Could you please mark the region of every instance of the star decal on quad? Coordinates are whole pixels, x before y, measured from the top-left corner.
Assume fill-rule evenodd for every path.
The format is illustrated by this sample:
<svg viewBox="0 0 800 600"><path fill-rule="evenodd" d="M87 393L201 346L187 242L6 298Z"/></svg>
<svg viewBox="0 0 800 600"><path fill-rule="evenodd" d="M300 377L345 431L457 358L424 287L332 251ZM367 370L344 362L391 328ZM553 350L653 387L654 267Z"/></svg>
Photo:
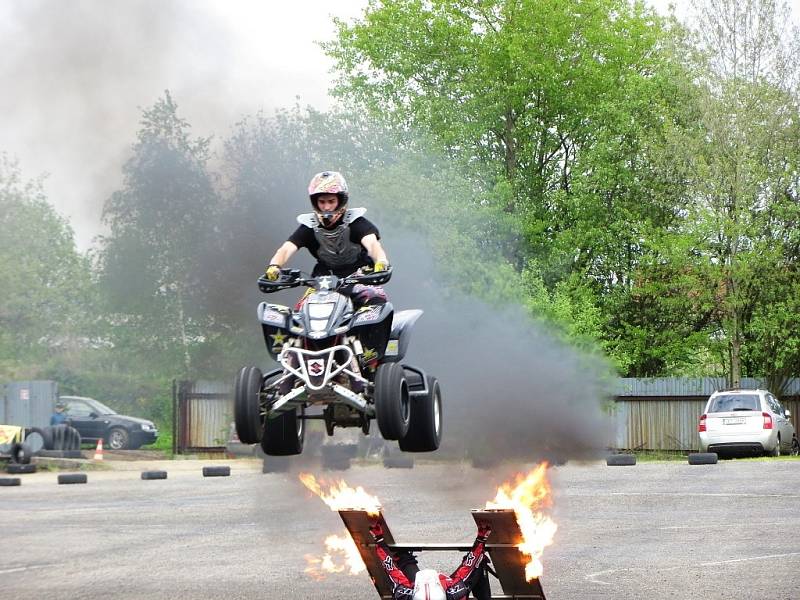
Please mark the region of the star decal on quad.
<svg viewBox="0 0 800 600"><path fill-rule="evenodd" d="M363 359L366 361L370 361L376 358L377 358L377 352L373 349L369 348L365 348L363 352Z"/></svg>
<svg viewBox="0 0 800 600"><path fill-rule="evenodd" d="M281 347L285 344L287 335L278 331L277 333L270 335L272 342L273 347Z"/></svg>

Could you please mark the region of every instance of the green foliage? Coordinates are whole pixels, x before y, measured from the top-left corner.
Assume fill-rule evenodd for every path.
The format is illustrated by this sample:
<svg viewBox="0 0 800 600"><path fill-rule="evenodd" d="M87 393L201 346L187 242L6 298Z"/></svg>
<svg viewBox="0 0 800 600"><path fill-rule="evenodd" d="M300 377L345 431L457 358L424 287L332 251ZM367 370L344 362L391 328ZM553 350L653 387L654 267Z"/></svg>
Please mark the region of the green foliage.
<svg viewBox="0 0 800 600"><path fill-rule="evenodd" d="M17 165L4 154L0 154L0 240L0 287L3 291L0 303L0 378L38 377L40 364L55 357L62 356L88 344L91 331L91 294L89 261L75 249L72 231L66 221L55 212L45 199L40 181L24 181Z"/></svg>
<svg viewBox="0 0 800 600"><path fill-rule="evenodd" d="M124 187L112 195L104 208L104 220L111 232L102 240L101 261L101 283L107 294L111 320L122 327L109 327L115 349L150 355L153 360L149 367L157 371L165 363L172 371L181 363L184 374L192 371L191 352L209 333L207 312L203 310L205 283L202 259L215 241L213 228L218 202L212 179L207 170L209 139L190 139L188 122L178 116L176 104L168 93L152 107L144 111L137 142L133 147L133 154L123 167Z"/></svg>

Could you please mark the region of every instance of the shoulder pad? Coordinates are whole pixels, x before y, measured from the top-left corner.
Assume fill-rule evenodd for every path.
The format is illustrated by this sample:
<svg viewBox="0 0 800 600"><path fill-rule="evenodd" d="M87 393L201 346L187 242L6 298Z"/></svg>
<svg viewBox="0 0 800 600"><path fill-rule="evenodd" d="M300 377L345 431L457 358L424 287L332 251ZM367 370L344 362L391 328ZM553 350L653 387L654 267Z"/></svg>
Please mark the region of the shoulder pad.
<svg viewBox="0 0 800 600"><path fill-rule="evenodd" d="M313 229L320 225L319 221L315 213L307 213L301 214L296 217L297 222L302 225L306 226Z"/></svg>
<svg viewBox="0 0 800 600"><path fill-rule="evenodd" d="M343 220L346 225L361 217L367 212L367 208L360 207L358 208L352 208L347 210Z"/></svg>

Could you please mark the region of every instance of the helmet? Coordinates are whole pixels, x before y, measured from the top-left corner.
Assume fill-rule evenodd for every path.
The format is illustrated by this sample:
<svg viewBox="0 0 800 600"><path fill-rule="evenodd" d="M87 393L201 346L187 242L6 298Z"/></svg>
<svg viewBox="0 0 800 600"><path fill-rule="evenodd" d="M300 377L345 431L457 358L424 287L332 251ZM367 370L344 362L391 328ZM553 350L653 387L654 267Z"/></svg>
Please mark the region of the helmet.
<svg viewBox="0 0 800 600"><path fill-rule="evenodd" d="M446 600L446 594L437 571L430 569L427 569L418 571L415 577L414 592L411 600Z"/></svg>
<svg viewBox="0 0 800 600"><path fill-rule="evenodd" d="M339 172L333 171L324 171L315 175L311 180L308 187L308 191L311 203L315 211L317 210L316 197L322 194L334 194L338 196L339 200L338 210L342 209L347 203L348 199L348 186L343 176Z"/></svg>
<svg viewBox="0 0 800 600"><path fill-rule="evenodd" d="M66 407L66 403L62 400L60 399L56 401L55 408L58 409L65 409Z"/></svg>

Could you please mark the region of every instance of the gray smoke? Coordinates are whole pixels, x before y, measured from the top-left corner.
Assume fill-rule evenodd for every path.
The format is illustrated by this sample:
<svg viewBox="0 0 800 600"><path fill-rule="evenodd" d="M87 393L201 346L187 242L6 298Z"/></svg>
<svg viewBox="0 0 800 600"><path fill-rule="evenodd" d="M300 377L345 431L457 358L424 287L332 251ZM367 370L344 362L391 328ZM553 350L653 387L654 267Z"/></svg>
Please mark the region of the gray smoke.
<svg viewBox="0 0 800 600"><path fill-rule="evenodd" d="M560 341L518 307L493 306L477 298L450 292L437 283L441 276L441 267L434 264L426 242L413 234L384 228L384 241L396 271L386 289L396 309L421 308L426 311L415 327L407 360L439 378L443 393L444 430L442 453L466 455L487 464L506 458L522 461L584 459L596 457L611 441L611 421L603 410L603 403L610 396L607 384L612 370L602 358L581 352Z"/></svg>

